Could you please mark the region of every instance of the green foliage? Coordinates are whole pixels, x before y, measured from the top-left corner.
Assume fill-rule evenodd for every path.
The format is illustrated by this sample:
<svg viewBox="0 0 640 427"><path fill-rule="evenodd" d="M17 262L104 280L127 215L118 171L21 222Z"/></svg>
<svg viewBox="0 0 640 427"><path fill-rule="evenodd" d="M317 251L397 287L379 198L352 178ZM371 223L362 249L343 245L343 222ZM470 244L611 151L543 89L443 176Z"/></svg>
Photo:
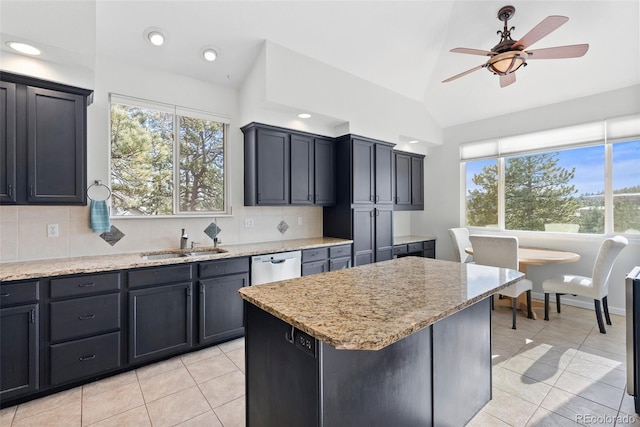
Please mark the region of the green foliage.
<svg viewBox="0 0 640 427"><path fill-rule="evenodd" d="M470 190L467 202L467 210L466 215L468 225L477 226L485 226L498 224L498 168L496 163L495 165L485 166L480 174L474 175L472 179L473 183L480 188Z"/></svg>
<svg viewBox="0 0 640 427"><path fill-rule="evenodd" d="M635 230L640 231L640 185L636 186L619 189L614 191L614 232L632 232L629 230Z"/></svg>
<svg viewBox="0 0 640 427"><path fill-rule="evenodd" d="M116 215L171 215L173 211L174 177L174 115L147 109L117 104L111 104L111 182L113 194L113 204ZM180 116L178 121L179 149L179 170L178 203L180 211L219 211L224 209L224 124L215 122Z"/></svg>

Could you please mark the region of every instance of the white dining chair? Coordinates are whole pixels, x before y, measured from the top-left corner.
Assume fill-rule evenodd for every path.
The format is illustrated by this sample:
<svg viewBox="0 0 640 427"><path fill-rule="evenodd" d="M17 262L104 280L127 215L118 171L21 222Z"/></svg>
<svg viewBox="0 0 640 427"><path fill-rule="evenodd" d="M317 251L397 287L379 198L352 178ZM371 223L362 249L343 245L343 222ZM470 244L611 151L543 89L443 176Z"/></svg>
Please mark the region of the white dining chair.
<svg viewBox="0 0 640 427"><path fill-rule="evenodd" d="M458 262L466 263L473 262L474 259L472 255L466 253L465 249L472 246L469 237L469 231L465 228L452 228L448 230L448 231L453 243L454 249L454 253Z"/></svg>
<svg viewBox="0 0 640 427"><path fill-rule="evenodd" d="M555 293L557 313L561 313L560 298L561 294L570 294L576 296L582 296L594 299L596 318L601 333L607 333L602 318L601 301L607 324L611 326L607 299L610 275L615 260L624 247L628 245L628 240L622 236L616 236L604 240L601 245L593 269L592 276L588 277L571 274L566 274L550 278L543 281L542 285L545 296L545 320L549 321L549 293Z"/></svg>
<svg viewBox="0 0 640 427"><path fill-rule="evenodd" d="M489 236L471 235L469 238L473 248L474 258L476 264L506 268L518 270L518 241L517 237L507 236ZM512 298L512 329L516 329L517 303L517 299L519 295L526 291L527 293L527 300L528 318L533 318L531 307L531 298L532 282L526 278L521 280L499 291L498 294Z"/></svg>

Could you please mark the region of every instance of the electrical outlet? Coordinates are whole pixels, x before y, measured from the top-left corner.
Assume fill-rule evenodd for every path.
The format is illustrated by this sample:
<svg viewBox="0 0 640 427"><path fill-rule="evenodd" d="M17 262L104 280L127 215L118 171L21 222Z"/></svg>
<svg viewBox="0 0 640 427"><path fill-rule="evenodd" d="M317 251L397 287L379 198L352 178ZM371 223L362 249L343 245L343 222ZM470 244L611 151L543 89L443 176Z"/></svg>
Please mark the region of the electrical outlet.
<svg viewBox="0 0 640 427"><path fill-rule="evenodd" d="M299 216L297 219L297 224L300 226L304 225L303 224L303 217Z"/></svg>
<svg viewBox="0 0 640 427"><path fill-rule="evenodd" d="M245 228L254 228L254 222L253 218L245 218L244 223Z"/></svg>
<svg viewBox="0 0 640 427"><path fill-rule="evenodd" d="M58 224L47 224L47 237L59 237L59 231Z"/></svg>

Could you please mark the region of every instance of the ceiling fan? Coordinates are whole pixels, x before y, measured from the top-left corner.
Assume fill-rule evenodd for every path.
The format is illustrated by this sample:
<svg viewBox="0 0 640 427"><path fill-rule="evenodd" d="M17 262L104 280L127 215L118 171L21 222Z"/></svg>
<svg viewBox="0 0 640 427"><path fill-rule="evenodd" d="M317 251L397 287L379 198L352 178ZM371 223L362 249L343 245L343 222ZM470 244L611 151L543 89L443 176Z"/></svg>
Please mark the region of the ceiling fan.
<svg viewBox="0 0 640 427"><path fill-rule="evenodd" d="M524 50L552 32L568 21L568 17L551 15L543 20L520 39L515 42L510 36L515 27L508 28L508 20L512 18L515 13L515 6L503 6L498 13L497 18L505 23L502 31L496 31L501 37L500 42L489 51L477 49L461 48L453 48L451 52L485 56L490 56L486 63L446 79L443 83L449 82L483 68L487 68L492 73L500 76L500 87L508 86L516 81L515 71L522 67L527 65L527 60L536 59L556 59L582 57L587 51L590 45L586 44L571 45L531 50Z"/></svg>

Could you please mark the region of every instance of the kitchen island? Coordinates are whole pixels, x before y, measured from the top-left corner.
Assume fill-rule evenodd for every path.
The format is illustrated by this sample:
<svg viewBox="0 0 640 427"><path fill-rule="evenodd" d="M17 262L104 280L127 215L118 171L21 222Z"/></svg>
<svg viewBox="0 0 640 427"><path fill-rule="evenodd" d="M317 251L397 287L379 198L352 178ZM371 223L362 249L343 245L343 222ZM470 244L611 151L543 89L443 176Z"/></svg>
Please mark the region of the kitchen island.
<svg viewBox="0 0 640 427"><path fill-rule="evenodd" d="M523 274L513 270L413 257L407 257L348 269L240 289L240 294L245 301L246 379L247 426L450 426L465 425L491 398L491 332L490 295L523 278Z"/></svg>

